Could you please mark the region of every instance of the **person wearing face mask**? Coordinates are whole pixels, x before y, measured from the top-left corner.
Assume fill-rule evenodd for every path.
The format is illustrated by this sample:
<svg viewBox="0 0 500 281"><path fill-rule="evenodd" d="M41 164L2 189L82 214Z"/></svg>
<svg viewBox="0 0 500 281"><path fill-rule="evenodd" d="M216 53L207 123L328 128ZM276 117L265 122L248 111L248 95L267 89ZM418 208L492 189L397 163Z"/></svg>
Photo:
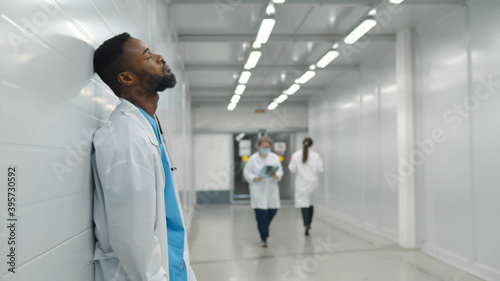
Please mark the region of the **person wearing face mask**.
<svg viewBox="0 0 500 281"><path fill-rule="evenodd" d="M280 206L280 200L278 183L281 179L283 175L283 169L279 158L276 154L271 152L273 141L267 136L263 136L257 140L256 146L258 151L250 156L244 168L243 176L249 184L250 189L251 207L254 209L261 241L261 247L268 247L267 240L269 236L269 227L272 220L276 214L277 210Z"/></svg>

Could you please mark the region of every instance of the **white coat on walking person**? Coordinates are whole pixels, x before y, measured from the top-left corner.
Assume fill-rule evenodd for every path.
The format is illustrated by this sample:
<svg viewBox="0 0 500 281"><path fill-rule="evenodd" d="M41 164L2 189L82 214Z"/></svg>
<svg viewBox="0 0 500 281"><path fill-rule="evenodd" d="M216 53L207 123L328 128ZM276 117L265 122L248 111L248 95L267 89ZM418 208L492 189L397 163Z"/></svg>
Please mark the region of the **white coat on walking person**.
<svg viewBox="0 0 500 281"><path fill-rule="evenodd" d="M280 200L278 183L281 179L283 175L283 171L281 163L278 156L274 153L270 152L265 159L260 156L260 152L257 152L250 156L244 168L244 178L249 183L251 202L251 207L259 209L275 209L280 208ZM254 179L259 176L259 173L265 165L274 166L278 166L278 170L276 172L276 178L270 177L264 179L256 180Z"/></svg>
<svg viewBox="0 0 500 281"><path fill-rule="evenodd" d="M267 247L267 239L269 236L269 227L271 222L276 214L277 210L280 206L280 196L278 183L283 176L283 171L279 156L271 152L273 141L267 136L263 136L257 140L257 145L258 152L254 153L248 160L245 165L243 175L245 179L249 184L251 203L251 207L254 209L261 239L261 247ZM266 166L273 166L278 168L273 174L265 176L261 175L261 171Z"/></svg>
<svg viewBox="0 0 500 281"><path fill-rule="evenodd" d="M306 235L309 235L310 225L312 221L313 211L313 199L314 191L319 187L319 174L324 171L323 163L320 156L317 152L311 150L310 148L314 141L310 138L305 138L303 142L303 149L298 151L293 154L289 165L289 169L292 173L296 174L295 179L295 208L302 208L302 214L304 222L304 226L306 227Z"/></svg>
<svg viewBox="0 0 500 281"><path fill-rule="evenodd" d="M318 153L309 149L308 154L308 159L306 163L302 163L302 158L303 150L299 150L292 155L290 164L289 165L289 169L291 172L296 174L295 181L295 207L299 208L311 206L313 201L312 194L318 188L319 182L319 173L323 173L324 169L322 160Z"/></svg>

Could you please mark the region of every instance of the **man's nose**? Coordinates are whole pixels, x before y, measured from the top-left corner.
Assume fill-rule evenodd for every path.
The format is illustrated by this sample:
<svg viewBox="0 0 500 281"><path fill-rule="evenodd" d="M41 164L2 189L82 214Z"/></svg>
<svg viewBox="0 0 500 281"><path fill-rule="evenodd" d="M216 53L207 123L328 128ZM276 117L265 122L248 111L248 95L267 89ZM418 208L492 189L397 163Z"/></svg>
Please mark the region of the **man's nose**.
<svg viewBox="0 0 500 281"><path fill-rule="evenodd" d="M156 55L156 61L159 63L163 63L164 61L164 60L163 56L159 55Z"/></svg>

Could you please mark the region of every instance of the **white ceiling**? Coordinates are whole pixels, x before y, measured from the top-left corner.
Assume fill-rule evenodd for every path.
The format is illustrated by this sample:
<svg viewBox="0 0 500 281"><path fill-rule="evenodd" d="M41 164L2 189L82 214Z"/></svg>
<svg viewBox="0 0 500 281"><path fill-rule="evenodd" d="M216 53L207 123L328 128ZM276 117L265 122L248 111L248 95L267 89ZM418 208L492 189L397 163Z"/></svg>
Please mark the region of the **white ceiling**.
<svg viewBox="0 0 500 281"><path fill-rule="evenodd" d="M194 101L201 102L217 102L228 104L248 56L262 20L265 16L265 10L270 0L171 0L172 23L176 30L185 67L186 79ZM331 47L333 43L338 42L364 19L374 6L379 11L387 9L387 0L287 0L284 4L276 5L275 26L268 42L261 48L262 56L256 68L252 69L252 75L240 102L253 102L268 103L278 96L308 69L309 65L316 63ZM370 43L358 53L349 55L342 52L346 45L340 47L341 55L325 69L318 70L316 75L287 101L303 101L335 83L336 78L349 71L356 71L360 63L383 52L389 47L393 48L396 30L420 24L431 17L440 15L463 4L465 0L408 0L401 5L403 11L396 15L392 14L388 23L379 21L377 28L370 32Z"/></svg>

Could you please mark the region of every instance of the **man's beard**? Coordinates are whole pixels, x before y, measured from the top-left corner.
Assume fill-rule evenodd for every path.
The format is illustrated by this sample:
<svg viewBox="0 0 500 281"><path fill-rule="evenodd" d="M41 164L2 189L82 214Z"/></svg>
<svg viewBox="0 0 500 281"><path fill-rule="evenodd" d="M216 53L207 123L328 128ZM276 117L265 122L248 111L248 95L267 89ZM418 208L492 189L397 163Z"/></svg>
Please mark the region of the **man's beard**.
<svg viewBox="0 0 500 281"><path fill-rule="evenodd" d="M156 82L156 83L152 85L155 88L152 90L159 92L163 91L168 88L173 88L176 84L176 78L174 74L172 73L168 73L170 74L164 74L164 76L163 77L159 77L159 79L155 78Z"/></svg>
<svg viewBox="0 0 500 281"><path fill-rule="evenodd" d="M164 73L164 75L162 76L156 76L147 75L142 79L145 90L149 92L159 92L163 91L168 88L173 88L176 84L176 78L174 74L173 73L169 73L169 74Z"/></svg>

